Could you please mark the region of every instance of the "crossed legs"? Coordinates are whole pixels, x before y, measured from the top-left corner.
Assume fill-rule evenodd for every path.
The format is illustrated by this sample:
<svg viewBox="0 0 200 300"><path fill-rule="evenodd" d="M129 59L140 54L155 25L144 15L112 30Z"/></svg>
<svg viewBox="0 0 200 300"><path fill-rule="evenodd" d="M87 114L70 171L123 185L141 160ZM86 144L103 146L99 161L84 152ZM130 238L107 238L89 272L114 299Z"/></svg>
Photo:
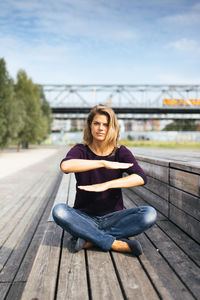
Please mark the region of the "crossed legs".
<svg viewBox="0 0 200 300"><path fill-rule="evenodd" d="M106 251L111 249L122 252L132 252L129 244L121 239L126 238L131 236L135 236L143 232L155 224L157 215L155 209L149 206L144 206L118 211L102 216L91 216L79 210L74 209L65 204L62 203L55 206L52 213L56 223L69 233L88 242L83 246L87 248L94 244Z"/></svg>

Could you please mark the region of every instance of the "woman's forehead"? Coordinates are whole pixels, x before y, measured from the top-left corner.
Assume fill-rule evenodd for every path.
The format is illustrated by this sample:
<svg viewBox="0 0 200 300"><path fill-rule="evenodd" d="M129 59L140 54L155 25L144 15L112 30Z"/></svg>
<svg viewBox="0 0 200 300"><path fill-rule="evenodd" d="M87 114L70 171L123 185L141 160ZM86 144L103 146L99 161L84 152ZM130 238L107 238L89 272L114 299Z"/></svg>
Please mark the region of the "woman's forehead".
<svg viewBox="0 0 200 300"><path fill-rule="evenodd" d="M106 115L102 114L96 114L93 119L93 121L96 121L106 123L108 122L108 117Z"/></svg>

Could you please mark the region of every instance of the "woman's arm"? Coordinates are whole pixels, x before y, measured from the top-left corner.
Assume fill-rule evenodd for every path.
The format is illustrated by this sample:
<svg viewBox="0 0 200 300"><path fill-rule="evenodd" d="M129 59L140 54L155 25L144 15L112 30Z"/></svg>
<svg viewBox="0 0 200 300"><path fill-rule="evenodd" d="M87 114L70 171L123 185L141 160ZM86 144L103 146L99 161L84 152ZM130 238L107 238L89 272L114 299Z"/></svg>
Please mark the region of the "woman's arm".
<svg viewBox="0 0 200 300"><path fill-rule="evenodd" d="M104 167L104 168L109 169L126 169L132 166L134 164L130 163L122 163L109 161L103 160L94 160L76 159L68 159L70 160L66 160L61 163L61 170L65 173L78 172L82 172L91 170Z"/></svg>
<svg viewBox="0 0 200 300"><path fill-rule="evenodd" d="M127 188L142 185L144 184L144 181L142 177L136 174L131 174L131 175L117 179L116 179L106 182L98 184L91 185L85 186L78 186L79 189L87 191L96 192L102 192L109 189L114 188Z"/></svg>

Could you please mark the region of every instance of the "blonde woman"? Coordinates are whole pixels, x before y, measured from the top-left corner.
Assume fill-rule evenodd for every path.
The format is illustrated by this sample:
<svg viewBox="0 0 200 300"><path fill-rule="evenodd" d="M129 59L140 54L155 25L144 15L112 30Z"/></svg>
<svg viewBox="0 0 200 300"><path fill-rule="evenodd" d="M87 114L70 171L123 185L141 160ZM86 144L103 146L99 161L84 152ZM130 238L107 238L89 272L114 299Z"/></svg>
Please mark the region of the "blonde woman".
<svg viewBox="0 0 200 300"><path fill-rule="evenodd" d="M53 210L53 217L56 223L77 239L75 248L76 252L83 248L88 248L94 245L99 247L105 251L112 250L131 253L136 256L142 255L142 248L139 242L135 240L129 240L128 237L135 236L143 232L155 224L157 215L155 209L149 206L144 206L128 209L124 209L121 188L126 188L144 185L147 181L145 173L138 164L132 153L124 146L118 147L119 128L116 116L113 110L109 107L102 105L97 105L89 113L84 131L84 144L78 144L72 148L61 162L61 170L65 173L70 173L74 171L77 183L77 187L74 207L72 208L65 204L57 204ZM125 171L129 176L121 177Z"/></svg>

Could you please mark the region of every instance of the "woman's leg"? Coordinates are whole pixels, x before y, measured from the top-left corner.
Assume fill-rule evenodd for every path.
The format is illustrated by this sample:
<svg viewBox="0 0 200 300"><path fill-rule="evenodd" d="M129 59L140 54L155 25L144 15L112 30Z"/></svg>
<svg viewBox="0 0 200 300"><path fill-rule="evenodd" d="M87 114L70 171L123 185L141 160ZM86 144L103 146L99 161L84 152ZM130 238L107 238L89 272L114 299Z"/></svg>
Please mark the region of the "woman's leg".
<svg viewBox="0 0 200 300"><path fill-rule="evenodd" d="M79 237L87 241L89 241L95 244L101 248L106 251L110 249L115 239L112 235L110 235L103 231L98 228L98 221L94 218L79 210L74 209L63 203L56 205L53 209L52 215L56 223L69 233L76 237Z"/></svg>
<svg viewBox="0 0 200 300"><path fill-rule="evenodd" d="M148 206L140 206L142 207L133 208L115 212L110 214L108 214L102 217L101 225L100 230L101 228L104 232L117 238L117 239L130 237L131 236L135 236L143 232L148 229L155 224L157 216L156 210L152 207Z"/></svg>

